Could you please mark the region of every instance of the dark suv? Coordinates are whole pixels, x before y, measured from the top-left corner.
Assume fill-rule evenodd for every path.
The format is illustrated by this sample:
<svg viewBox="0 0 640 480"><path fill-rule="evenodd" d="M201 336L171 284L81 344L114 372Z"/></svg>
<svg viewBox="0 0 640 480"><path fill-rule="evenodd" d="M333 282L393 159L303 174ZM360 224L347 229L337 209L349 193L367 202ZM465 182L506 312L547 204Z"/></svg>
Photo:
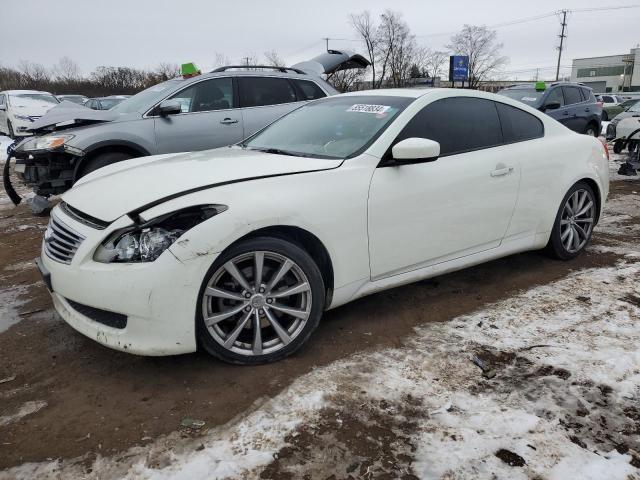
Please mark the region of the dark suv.
<svg viewBox="0 0 640 480"><path fill-rule="evenodd" d="M537 82L533 84L524 84L510 87L503 90L498 93L529 105L541 111L554 118L567 127L576 132L598 137L601 130L601 123L602 107L598 104L591 88L581 83L558 82L547 85L543 82Z"/></svg>

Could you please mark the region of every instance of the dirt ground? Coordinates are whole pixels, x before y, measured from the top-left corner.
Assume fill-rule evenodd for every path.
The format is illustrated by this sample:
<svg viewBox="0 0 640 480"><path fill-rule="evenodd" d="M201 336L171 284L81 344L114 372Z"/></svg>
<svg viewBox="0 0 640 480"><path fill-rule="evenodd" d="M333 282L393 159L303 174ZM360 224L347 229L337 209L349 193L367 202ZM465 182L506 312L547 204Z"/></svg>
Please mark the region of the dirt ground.
<svg viewBox="0 0 640 480"><path fill-rule="evenodd" d="M0 301L5 305L0 320L0 383L0 413L0 417L30 404L36 413L0 426L0 470L31 462L84 456L88 466L95 457L116 454L136 445L144 445L166 434L181 430L183 435L198 435L180 427L184 418L202 419L208 428L224 424L281 392L300 376L333 362L360 353L401 346L413 335L417 326L451 320L528 289L566 277L571 272L588 268L613 266L620 258L613 248L597 250L596 246L613 247L626 233L597 233L588 252L572 262L557 262L535 252L512 256L491 263L367 297L327 313L309 345L297 354L279 363L257 367L228 366L202 353L173 357L155 358L139 357L110 350L74 331L57 316L33 262L38 255L47 217L34 217L24 205L14 208L4 203L0 207ZM262 478L294 478L283 466L307 461L303 452L340 418L345 443L362 458L381 457L390 464L401 464L414 448L403 431L411 429L411 422L397 420L387 432L375 431L367 415L379 416L385 405L359 412L356 405L344 405L344 409L323 411L316 431L299 430L289 442L294 446L280 452L262 473ZM638 194L640 180L612 182L611 199ZM366 474L366 462L357 461L347 465L346 476ZM409 397L403 408L419 416L419 401ZM399 469L390 478L416 478L409 469ZM626 223L640 225L640 212ZM398 454L389 454L391 442ZM507 461L519 462L506 452Z"/></svg>

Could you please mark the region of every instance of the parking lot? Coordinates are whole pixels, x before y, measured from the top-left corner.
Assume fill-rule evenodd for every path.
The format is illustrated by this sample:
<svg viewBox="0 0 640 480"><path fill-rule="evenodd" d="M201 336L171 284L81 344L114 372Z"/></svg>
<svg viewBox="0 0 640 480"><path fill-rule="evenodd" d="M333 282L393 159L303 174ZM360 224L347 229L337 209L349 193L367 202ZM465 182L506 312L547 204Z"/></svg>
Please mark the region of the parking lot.
<svg viewBox="0 0 640 480"><path fill-rule="evenodd" d="M620 177L616 173L621 156L611 156L612 188L605 212L586 254L569 263L554 261L535 252L516 255L459 272L369 296L327 313L308 346L282 362L256 367L228 366L202 353L171 357L139 357L110 350L72 330L55 312L35 265L48 217L34 217L25 205L14 208L5 195L0 198L0 467L0 479L27 478L193 478L197 476L251 478L317 478L486 478L494 474L502 478L605 478L609 473L634 479L640 467L640 413L636 401L640 380L639 333L635 323L640 313L640 257L637 238L640 231L640 197L637 177Z"/></svg>

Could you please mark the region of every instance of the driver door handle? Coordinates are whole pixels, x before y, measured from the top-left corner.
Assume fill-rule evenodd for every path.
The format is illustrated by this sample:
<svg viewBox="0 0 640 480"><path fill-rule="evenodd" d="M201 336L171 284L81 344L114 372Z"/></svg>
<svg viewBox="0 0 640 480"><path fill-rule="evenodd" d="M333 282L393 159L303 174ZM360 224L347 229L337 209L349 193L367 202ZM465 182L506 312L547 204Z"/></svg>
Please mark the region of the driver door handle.
<svg viewBox="0 0 640 480"><path fill-rule="evenodd" d="M236 119L231 120L233 119L227 117L219 122L222 124L233 124L238 123L238 120Z"/></svg>
<svg viewBox="0 0 640 480"><path fill-rule="evenodd" d="M509 166L507 167L499 168L494 170L489 173L493 177L497 177L506 175L513 172L514 168L514 167Z"/></svg>

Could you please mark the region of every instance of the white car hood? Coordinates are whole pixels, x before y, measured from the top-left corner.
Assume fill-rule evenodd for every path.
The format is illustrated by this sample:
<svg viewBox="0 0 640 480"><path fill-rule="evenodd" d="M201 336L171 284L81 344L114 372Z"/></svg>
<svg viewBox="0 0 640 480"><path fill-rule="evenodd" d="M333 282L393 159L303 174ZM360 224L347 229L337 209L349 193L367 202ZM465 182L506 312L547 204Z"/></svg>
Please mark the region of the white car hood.
<svg viewBox="0 0 640 480"><path fill-rule="evenodd" d="M17 104L10 107L11 112L15 115L27 116L32 117L40 117L47 113L51 108L55 107L55 104L44 102L40 103L36 102L24 102L24 104Z"/></svg>
<svg viewBox="0 0 640 480"><path fill-rule="evenodd" d="M317 159L270 154L233 147L225 147L218 149L199 152L151 156L125 161L99 169L83 178L71 189L62 196L63 201L81 212L103 221L111 222L125 214L135 211L139 211L180 195L225 184L258 179L265 177L331 169L341 165L342 160Z"/></svg>

